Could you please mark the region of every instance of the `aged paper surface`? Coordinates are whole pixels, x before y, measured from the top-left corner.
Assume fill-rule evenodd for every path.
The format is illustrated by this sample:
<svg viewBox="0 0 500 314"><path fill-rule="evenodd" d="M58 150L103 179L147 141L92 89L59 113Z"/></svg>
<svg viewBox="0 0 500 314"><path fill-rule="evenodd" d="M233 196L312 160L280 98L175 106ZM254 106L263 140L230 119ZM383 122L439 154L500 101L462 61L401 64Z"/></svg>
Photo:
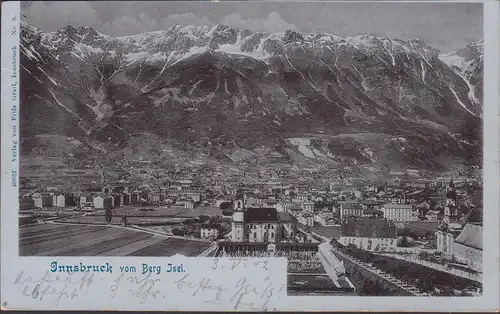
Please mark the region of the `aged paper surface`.
<svg viewBox="0 0 500 314"><path fill-rule="evenodd" d="M248 311L293 310L395 310L486 311L499 309L499 107L499 3L492 1L460 2L201 2L2 2L2 106L1 309L239 310Z"/></svg>

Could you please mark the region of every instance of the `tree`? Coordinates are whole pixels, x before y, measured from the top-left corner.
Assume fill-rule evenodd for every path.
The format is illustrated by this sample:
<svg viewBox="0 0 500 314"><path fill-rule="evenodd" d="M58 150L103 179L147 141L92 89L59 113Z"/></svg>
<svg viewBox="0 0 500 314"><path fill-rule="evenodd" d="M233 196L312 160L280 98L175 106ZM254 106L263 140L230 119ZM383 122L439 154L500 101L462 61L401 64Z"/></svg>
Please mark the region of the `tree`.
<svg viewBox="0 0 500 314"><path fill-rule="evenodd" d="M409 245L408 239L407 236L401 236L403 237L399 237L397 241L397 246L402 247L408 247Z"/></svg>
<svg viewBox="0 0 500 314"><path fill-rule="evenodd" d="M231 231L231 224L225 221L220 224L220 233L223 234L227 233L230 229Z"/></svg>
<svg viewBox="0 0 500 314"><path fill-rule="evenodd" d="M206 215L201 215L198 217L200 222L203 223L204 223L210 220L211 218L210 216Z"/></svg>
<svg viewBox="0 0 500 314"><path fill-rule="evenodd" d="M366 295L371 296L377 295L378 290L379 290L376 283L372 281L368 280L364 282L364 283L360 290L360 294L362 295Z"/></svg>
<svg viewBox="0 0 500 314"><path fill-rule="evenodd" d="M178 236L183 236L185 235L185 231L183 229L179 228L173 228L172 230L172 234Z"/></svg>

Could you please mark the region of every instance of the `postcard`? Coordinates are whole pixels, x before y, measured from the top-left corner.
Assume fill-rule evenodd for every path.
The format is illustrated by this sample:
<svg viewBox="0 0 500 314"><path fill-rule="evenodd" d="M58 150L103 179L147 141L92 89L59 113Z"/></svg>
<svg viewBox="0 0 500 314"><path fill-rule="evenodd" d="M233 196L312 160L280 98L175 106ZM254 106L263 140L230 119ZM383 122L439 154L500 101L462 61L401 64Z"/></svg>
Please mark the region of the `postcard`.
<svg viewBox="0 0 500 314"><path fill-rule="evenodd" d="M1 202L1 305L3 310L39 310L282 311L498 311L500 307L499 96L500 2L486 1L312 1L308 2L224 1L125 2L117 1L38 1L2 3Z"/></svg>

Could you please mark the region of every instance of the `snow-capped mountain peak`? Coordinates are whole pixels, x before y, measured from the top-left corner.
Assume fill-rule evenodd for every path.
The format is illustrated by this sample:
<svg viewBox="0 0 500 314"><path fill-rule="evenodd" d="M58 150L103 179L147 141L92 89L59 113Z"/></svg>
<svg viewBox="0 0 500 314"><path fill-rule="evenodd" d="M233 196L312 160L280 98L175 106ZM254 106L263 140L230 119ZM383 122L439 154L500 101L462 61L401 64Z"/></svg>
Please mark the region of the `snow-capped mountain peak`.
<svg viewBox="0 0 500 314"><path fill-rule="evenodd" d="M460 155L460 151L469 149L462 143L475 143L474 131L464 139L456 136L450 139L448 134L461 134L460 129L474 129L482 112L481 77L468 70L463 72L443 62L437 50L417 38L406 41L367 35L362 35L343 38L332 34L304 34L291 30L281 33L261 33L238 29L223 25L189 26L175 25L163 30L125 37L111 37L87 27L68 27L48 34L23 23L21 39L23 85L32 107L22 109L33 114L45 115L43 107L58 119L74 121L74 129L69 133L80 132L95 141L110 141L117 146L132 133L143 130L160 136L198 145L238 143L250 147L260 141L277 141L286 134L296 134L300 137L318 128L327 134L373 132L393 137L414 137L414 129L426 130L418 145L434 141L452 141L450 156ZM470 65L482 66L479 44L469 46L470 54L456 53L473 61ZM54 131L50 123L39 124L31 120L33 130ZM327 145L322 148L315 146L322 156L329 156ZM419 152L412 163L427 158ZM377 159L373 153L369 161ZM412 149L406 147L405 154Z"/></svg>

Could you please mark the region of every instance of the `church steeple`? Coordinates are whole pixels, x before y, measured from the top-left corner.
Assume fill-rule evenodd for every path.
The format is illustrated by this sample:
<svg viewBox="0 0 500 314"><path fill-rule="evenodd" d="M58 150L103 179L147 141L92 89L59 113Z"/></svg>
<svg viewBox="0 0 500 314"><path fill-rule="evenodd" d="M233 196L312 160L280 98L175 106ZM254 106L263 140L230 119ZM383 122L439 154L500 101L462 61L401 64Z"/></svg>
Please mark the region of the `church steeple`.
<svg viewBox="0 0 500 314"><path fill-rule="evenodd" d="M453 223L457 221L459 217L459 213L457 203L457 194L455 185L452 178L446 188L446 198L444 218L444 222L448 224Z"/></svg>
<svg viewBox="0 0 500 314"><path fill-rule="evenodd" d="M450 182L446 188L446 206L455 207L456 205L457 195L455 185L452 179Z"/></svg>
<svg viewBox="0 0 500 314"><path fill-rule="evenodd" d="M246 195L244 194L237 196L233 206L235 212L238 211L245 211L246 207Z"/></svg>
<svg viewBox="0 0 500 314"><path fill-rule="evenodd" d="M240 195L236 199L233 206L232 224L231 237L233 242L244 242L244 238L245 204L245 197Z"/></svg>

